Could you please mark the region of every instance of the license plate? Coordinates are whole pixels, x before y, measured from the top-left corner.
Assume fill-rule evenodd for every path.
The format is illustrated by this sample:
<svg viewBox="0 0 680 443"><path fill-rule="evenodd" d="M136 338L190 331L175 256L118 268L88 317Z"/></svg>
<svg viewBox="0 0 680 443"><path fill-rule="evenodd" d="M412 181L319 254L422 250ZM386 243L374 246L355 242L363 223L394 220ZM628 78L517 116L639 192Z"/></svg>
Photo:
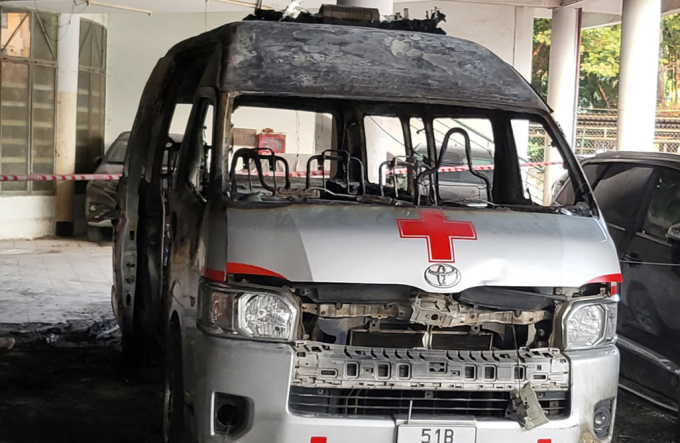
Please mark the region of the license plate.
<svg viewBox="0 0 680 443"><path fill-rule="evenodd" d="M404 425L399 425L397 432L397 443L475 443L476 439L476 427L440 426Z"/></svg>

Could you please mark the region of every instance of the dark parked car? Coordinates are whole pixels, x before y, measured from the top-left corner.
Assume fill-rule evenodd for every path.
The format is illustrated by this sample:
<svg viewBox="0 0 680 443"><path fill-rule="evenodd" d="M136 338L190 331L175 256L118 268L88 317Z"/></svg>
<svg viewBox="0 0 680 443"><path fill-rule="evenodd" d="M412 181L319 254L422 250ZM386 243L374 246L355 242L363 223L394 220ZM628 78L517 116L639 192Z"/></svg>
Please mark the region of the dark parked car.
<svg viewBox="0 0 680 443"><path fill-rule="evenodd" d="M493 180L493 171L479 171L474 174L469 171L457 172L445 172L439 173L438 178L440 185L440 194L443 198L464 199L475 200L480 199L485 200L487 197L486 190L487 186L482 176L486 177L491 184ZM442 162L442 166L465 167L468 163L464 146L455 143L450 145L446 153ZM493 155L493 151L475 147L471 149L471 158L473 166L493 165L494 161ZM414 148L416 155L422 158L427 156L427 147L423 145L419 145Z"/></svg>
<svg viewBox="0 0 680 443"><path fill-rule="evenodd" d="M101 241L104 237L103 229L111 230L113 226L112 221L116 218L117 212L116 200L118 184L118 180L108 180L106 181L92 181L87 184L85 211L88 224L88 240L93 241ZM122 174L125 160L130 132L123 132L115 140L99 163L95 172L97 174ZM171 139L166 147L168 152L176 152L182 140L182 135L170 134ZM164 168L167 168L167 154L164 160Z"/></svg>
<svg viewBox="0 0 680 443"><path fill-rule="evenodd" d="M670 400L676 400L678 389L678 367L680 360L680 154L631 152L610 152L583 160L582 165L617 248L623 274L618 326L619 344L622 355L621 373L626 379L635 383L634 388L647 389ZM571 186L561 188L557 197L558 202L569 201Z"/></svg>

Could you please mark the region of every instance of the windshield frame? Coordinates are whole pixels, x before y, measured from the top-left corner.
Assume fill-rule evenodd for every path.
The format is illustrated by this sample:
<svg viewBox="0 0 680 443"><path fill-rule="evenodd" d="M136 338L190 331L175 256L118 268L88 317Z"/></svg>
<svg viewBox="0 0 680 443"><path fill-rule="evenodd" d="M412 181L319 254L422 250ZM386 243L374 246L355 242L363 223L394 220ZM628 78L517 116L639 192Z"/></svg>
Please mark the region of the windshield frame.
<svg viewBox="0 0 680 443"><path fill-rule="evenodd" d="M590 188L573 153L566 143L566 139L552 118L547 114L522 112L494 107L463 107L456 105L425 104L400 101L384 101L360 100L353 97L349 98L308 97L272 94L265 95L248 93L227 92L225 100L227 107L223 124L230 126L236 102L241 106L310 111L331 114L337 119L339 129L344 123L341 116L335 115L342 107L321 107L322 103L334 102L338 104L355 104L367 110L360 118L369 115L402 117L403 113L395 111L386 114L383 110L411 109L408 113L412 117L423 118L427 132L432 132L431 125L426 124L436 118L488 118L501 117L505 125L505 130L511 131L510 125L511 121L520 119L535 123L541 124L552 139L553 145L564 161L564 167L567 171L574 187L574 193L577 198L574 206L583 201L587 207L581 205L579 213L598 214ZM230 155L234 153L228 136L221 156L223 194L231 195L229 179ZM492 206L515 207L544 208L540 211L560 212L561 207L552 202L549 206L541 206L535 203L507 202L500 202ZM365 135L362 130L360 134L360 146L362 162L365 158L366 146ZM514 147L514 136L511 132L505 136ZM346 137L349 144L350 135L346 133L337 138ZM521 160L517 157L517 170ZM428 136L428 146L432 138Z"/></svg>

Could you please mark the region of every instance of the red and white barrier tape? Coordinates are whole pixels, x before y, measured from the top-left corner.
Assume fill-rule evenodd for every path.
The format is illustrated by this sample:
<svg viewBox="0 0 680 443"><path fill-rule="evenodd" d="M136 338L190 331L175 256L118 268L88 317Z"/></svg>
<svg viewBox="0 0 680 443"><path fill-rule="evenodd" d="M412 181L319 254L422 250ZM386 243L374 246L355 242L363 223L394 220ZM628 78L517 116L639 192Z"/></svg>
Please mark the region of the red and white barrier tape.
<svg viewBox="0 0 680 443"><path fill-rule="evenodd" d="M563 162L532 162L520 164L521 167L539 167L563 165ZM439 169L439 173L452 172L464 172L469 170L468 166L444 166ZM490 171L494 170L494 165L479 165L473 166L473 170L480 171ZM276 175L276 177L285 177L285 172L264 172L262 176L269 177ZM289 172L289 177L305 177L307 176L306 172L301 172L295 171L293 172ZM393 171L398 175L403 175L407 173L407 168L397 168ZM319 171L312 171L311 176L321 176L323 172ZM246 172L238 172L237 175L248 175ZM256 176L255 172L250 174Z"/></svg>
<svg viewBox="0 0 680 443"><path fill-rule="evenodd" d="M122 174L77 174L63 175L41 174L32 174L28 175L0 175L0 182L32 181L84 181L107 180L117 180L121 178Z"/></svg>
<svg viewBox="0 0 680 443"><path fill-rule="evenodd" d="M31 174L29 175L0 175L0 182L35 181L104 181L117 180L121 178L122 174L77 174L63 175L41 174ZM564 162L532 162L519 165L522 167L541 167L562 165ZM461 172L468 171L468 166L445 166L440 168L439 172ZM494 165L479 165L473 166L473 170L482 171L490 171L494 169ZM294 171L289 173L289 176L295 178L303 178L307 176L306 172ZM269 177L276 175L278 177L284 177L286 173L280 172L266 172L262 175ZM406 174L407 168L397 168L394 172L400 175ZM322 171L312 171L311 176L322 176ZM247 175L247 173L237 173L240 175Z"/></svg>

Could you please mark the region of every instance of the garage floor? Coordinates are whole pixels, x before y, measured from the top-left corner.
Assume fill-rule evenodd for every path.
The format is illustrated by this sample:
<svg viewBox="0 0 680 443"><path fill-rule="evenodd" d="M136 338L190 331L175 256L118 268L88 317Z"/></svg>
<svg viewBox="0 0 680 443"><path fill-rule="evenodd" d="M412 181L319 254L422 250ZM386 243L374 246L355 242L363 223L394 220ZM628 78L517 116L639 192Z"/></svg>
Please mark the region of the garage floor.
<svg viewBox="0 0 680 443"><path fill-rule="evenodd" d="M125 366L120 357L120 340L110 314L110 246L77 241L41 240L33 242L0 242L0 336L13 336L17 341L11 352L0 348L0 443L128 443L160 442L162 438L162 376L159 367L140 370ZM675 417L628 393L620 391L616 430L618 443L669 443L674 441Z"/></svg>
<svg viewBox="0 0 680 443"><path fill-rule="evenodd" d="M0 241L0 324L34 324L38 323L55 324L71 321L89 321L112 317L110 294L112 282L111 249L110 245L74 240L52 239L41 239L32 241Z"/></svg>

